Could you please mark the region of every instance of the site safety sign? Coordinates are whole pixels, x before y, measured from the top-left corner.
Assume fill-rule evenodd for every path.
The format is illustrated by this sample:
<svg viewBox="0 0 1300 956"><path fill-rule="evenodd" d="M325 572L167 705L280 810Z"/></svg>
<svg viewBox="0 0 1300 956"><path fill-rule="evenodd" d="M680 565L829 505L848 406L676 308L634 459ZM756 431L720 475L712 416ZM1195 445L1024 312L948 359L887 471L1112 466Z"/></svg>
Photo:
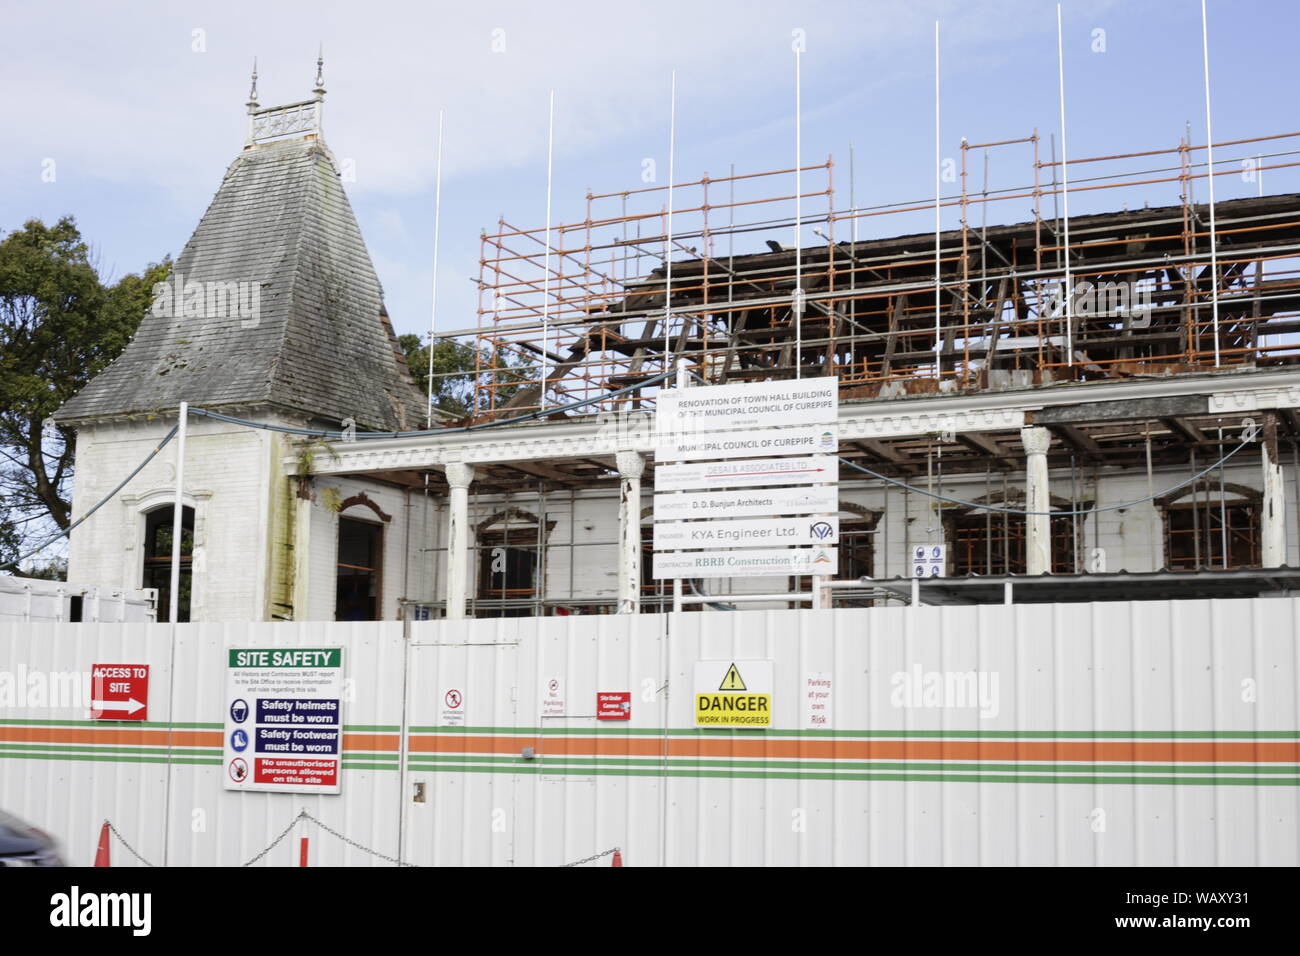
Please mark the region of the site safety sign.
<svg viewBox="0 0 1300 956"><path fill-rule="evenodd" d="M695 724L699 726L718 727L762 728L772 725L773 687L773 662L769 660L716 660L695 662L694 671Z"/></svg>
<svg viewBox="0 0 1300 956"><path fill-rule="evenodd" d="M228 648L224 744L224 781L225 789L316 794L341 792L343 665L342 646L309 648L297 647Z"/></svg>

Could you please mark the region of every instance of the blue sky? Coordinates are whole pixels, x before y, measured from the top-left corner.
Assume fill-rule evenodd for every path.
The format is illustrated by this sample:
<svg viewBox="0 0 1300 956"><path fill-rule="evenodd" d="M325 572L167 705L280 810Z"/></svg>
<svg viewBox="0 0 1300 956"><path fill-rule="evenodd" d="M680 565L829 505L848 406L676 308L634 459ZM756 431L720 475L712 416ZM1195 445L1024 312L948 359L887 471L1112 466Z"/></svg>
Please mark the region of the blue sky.
<svg viewBox="0 0 1300 956"><path fill-rule="evenodd" d="M961 136L975 142L1027 136L1036 126L1044 138L1058 129L1055 3L1042 0L817 2L495 3L69 3L19 6L7 0L0 37L0 232L33 218L74 214L108 275L119 275L180 251L244 140L249 64L258 56L262 106L305 98L313 85L317 43L325 47L326 138L336 156L353 161L357 181L346 184L399 332L429 328L437 114L446 115L438 326L444 329L474 325L480 230L504 215L518 225L541 226L545 217L547 95L556 90L553 220L581 220L585 193L637 188L647 158L666 182L670 71L678 82L677 180L790 166L794 155L792 30L804 30L802 155L806 164L834 156L838 206L848 206L848 146L852 141L858 205L927 198L933 195L933 22L942 22L942 154L956 157ZM1067 0L1063 10L1070 157L1175 147L1189 120L1195 143L1205 136L1199 0ZM1293 132L1294 45L1300 13L1283 0L1210 0L1215 140ZM1024 185L1032 174L1027 148L990 153L990 186ZM863 224L864 237L929 228L923 217ZM1176 183L1132 192L1131 205L1176 203ZM1300 191L1300 175L1288 169L1266 174L1265 192ZM1225 175L1215 185L1219 199L1255 194L1255 184ZM990 223L1031 218L1026 200L990 208ZM1115 207L1121 197L1079 196L1072 213ZM55 162L54 182L41 179L48 159Z"/></svg>

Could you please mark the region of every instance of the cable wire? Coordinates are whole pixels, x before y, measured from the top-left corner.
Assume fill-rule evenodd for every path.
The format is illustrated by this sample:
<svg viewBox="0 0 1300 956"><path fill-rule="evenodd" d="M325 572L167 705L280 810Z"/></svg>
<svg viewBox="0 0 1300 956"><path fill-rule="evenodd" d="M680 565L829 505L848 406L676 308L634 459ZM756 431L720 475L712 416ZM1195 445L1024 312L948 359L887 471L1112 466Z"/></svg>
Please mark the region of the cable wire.
<svg viewBox="0 0 1300 956"><path fill-rule="evenodd" d="M49 538L34 549L18 557L6 566L18 569L19 563L38 553L60 538L68 535L76 528L121 491L134 477L140 473L175 436L180 428L177 424L165 435L161 441L135 469L107 495L94 505L80 518Z"/></svg>

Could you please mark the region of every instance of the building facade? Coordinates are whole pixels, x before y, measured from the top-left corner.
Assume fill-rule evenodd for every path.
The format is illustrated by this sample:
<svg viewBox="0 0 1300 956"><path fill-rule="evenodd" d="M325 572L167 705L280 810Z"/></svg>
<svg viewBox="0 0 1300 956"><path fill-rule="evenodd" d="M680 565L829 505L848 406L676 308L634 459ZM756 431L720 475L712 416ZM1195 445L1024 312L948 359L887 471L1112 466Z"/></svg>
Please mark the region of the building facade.
<svg viewBox="0 0 1300 956"><path fill-rule="evenodd" d="M1300 240L1300 196L1221 203L1218 222L1236 238L1223 264L1195 240L1199 206L1082 217L1064 259L1048 219L973 233L966 226L934 236L937 256L906 236L718 258L694 245L668 269L669 254L644 276L624 276L609 293L607 272L557 308L504 315L500 302L536 292L528 277L480 314L475 405L466 424L431 418L399 351L374 270L321 130L322 88L309 101L263 110L251 96L249 137L180 258L171 283L121 357L57 414L78 429L74 513L101 501L167 434L187 402L182 593L183 620L393 620L410 604L433 616L623 613L671 608L672 588L649 575L655 457L650 425L655 391L679 363L703 384L831 374L840 380L840 585L824 600L859 605L909 599L915 549L943 547L945 578L926 583L922 601L987 601L986 583L1062 587L1084 600L1178 594L1262 594L1290 588L1289 568L1300 565L1295 283L1266 272ZM175 479L174 444L72 534L69 577L74 583L160 588L166 615ZM777 577L687 583L686 607L730 608L729 595L791 593L791 601L812 601L811 580ZM497 356L512 349L537 360L502 390ZM928 293L923 278L937 260L947 273ZM1061 298L1057 272L1085 283Z"/></svg>

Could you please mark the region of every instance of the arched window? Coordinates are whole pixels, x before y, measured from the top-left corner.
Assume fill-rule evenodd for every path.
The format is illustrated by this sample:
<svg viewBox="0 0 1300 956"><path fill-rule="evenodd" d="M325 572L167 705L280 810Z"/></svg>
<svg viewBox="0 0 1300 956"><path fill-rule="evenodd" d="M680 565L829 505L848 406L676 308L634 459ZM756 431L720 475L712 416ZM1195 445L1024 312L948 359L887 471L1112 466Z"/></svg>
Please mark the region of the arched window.
<svg viewBox="0 0 1300 956"><path fill-rule="evenodd" d="M944 519L948 551L949 574L954 576L973 575L995 576L1027 573L1026 520L1025 515L980 508L954 508ZM1077 572L1075 521L1072 515L1061 515L1050 518L1051 556L1051 573L1060 574ZM1025 506L1024 492L1016 489L1005 495L994 493L976 502L1016 510L1023 510ZM1052 511L1071 510L1069 500L1051 496ZM1079 508L1088 508L1092 502L1080 502Z"/></svg>
<svg viewBox="0 0 1300 956"><path fill-rule="evenodd" d="M537 516L518 508L509 507L479 524L476 529L476 545L479 558L477 595L474 617L514 617L544 614L543 555L546 537L554 526L555 521L547 521L544 527Z"/></svg>
<svg viewBox="0 0 1300 956"><path fill-rule="evenodd" d="M1239 484L1203 481L1157 501L1164 513L1166 568L1173 570L1240 568L1261 566L1259 530L1262 492Z"/></svg>
<svg viewBox="0 0 1300 956"><path fill-rule="evenodd" d="M383 543L383 526L376 522L340 516L338 528L338 546L336 564L336 599L335 620L340 621L368 621L379 620L381 616L381 586Z"/></svg>
<svg viewBox="0 0 1300 956"><path fill-rule="evenodd" d="M162 621L170 618L171 597L170 590L174 510L171 504L148 511L145 517L145 538L143 552L142 587L158 589L158 619ZM177 621L186 622L190 620L194 534L194 509L183 505L180 565L180 598Z"/></svg>

